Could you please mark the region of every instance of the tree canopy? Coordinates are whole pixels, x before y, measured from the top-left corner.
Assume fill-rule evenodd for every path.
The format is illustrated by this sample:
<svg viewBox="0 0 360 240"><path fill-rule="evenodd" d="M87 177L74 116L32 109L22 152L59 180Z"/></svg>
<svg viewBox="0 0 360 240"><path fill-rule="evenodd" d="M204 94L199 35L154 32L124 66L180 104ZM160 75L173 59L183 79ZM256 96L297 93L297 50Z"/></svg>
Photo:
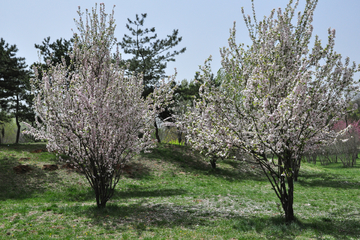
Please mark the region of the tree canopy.
<svg viewBox="0 0 360 240"><path fill-rule="evenodd" d="M155 32L155 27L150 28L144 28L144 24L147 14L136 15L135 21L128 18L128 22L125 27L130 31L131 35L124 34L123 40L119 43L125 54L130 54L132 57L122 63L125 65L128 64L128 71L143 75L143 81L144 91L143 96L146 96L152 92L159 80L166 77L165 72L167 62L174 61L176 56L186 51L185 47L178 51L176 50L173 51L169 50L176 46L182 41L182 37L178 37L178 29L174 30L172 34L163 39L158 39L158 36Z"/></svg>
<svg viewBox="0 0 360 240"><path fill-rule="evenodd" d="M114 55L112 50L116 43L114 34L115 26L114 11L109 15L105 13L105 6L102 2L98 13L96 6L90 14L87 10L84 22L83 13L78 9L79 19L76 23L78 31L74 36L74 45L70 55L70 66L64 61L54 66L49 60L47 68L35 68L35 77L32 81L35 97L34 105L36 114L41 121L36 122L36 128L27 124L28 132L37 138L48 140L47 149L68 156L68 161L84 173L95 194L98 208L102 208L113 195L115 187L120 179L123 167L135 154L153 147L153 142L151 136L153 119L158 112L162 110L162 102L171 92L164 94L156 94L162 90L156 88L153 96L145 99L142 96L143 88L141 75L133 75L125 74L125 69L120 66L120 54L117 48Z"/></svg>
<svg viewBox="0 0 360 240"><path fill-rule="evenodd" d="M236 44L236 29L234 24L229 40L229 47L221 49L222 64L227 76L218 88L213 88L210 78L210 65L206 64L203 69L205 82L200 88L201 100L197 101L194 110L188 114L185 122L188 130L187 137L195 148L222 156L228 156L230 152L236 152L240 160L248 156L262 168L281 203L287 223L294 220L293 202L294 182L300 168L301 157L305 151L314 147L318 144L331 143L341 132L332 131L332 125L347 113L352 94L358 91L358 86L353 79L353 73L359 70L347 57L343 62L341 55L334 51L335 30L329 29L327 43L324 47L317 35L311 50L308 50L313 31L313 16L318 0L308 0L303 11L298 14L297 21L294 17L299 1L290 1L284 11L280 9L272 11L269 16L258 22L256 17L253 1L253 17L248 16L242 11L252 43L247 49L243 44Z"/></svg>
<svg viewBox="0 0 360 240"><path fill-rule="evenodd" d="M0 122L3 123L9 121L11 117L15 117L17 128L16 143L19 143L20 133L20 121L27 121L34 122L34 114L31 107L32 103L32 97L30 93L30 86L29 81L30 77L30 73L25 62L25 58L15 56L18 51L16 45L10 45L1 38L0 41L0 103L1 107Z"/></svg>

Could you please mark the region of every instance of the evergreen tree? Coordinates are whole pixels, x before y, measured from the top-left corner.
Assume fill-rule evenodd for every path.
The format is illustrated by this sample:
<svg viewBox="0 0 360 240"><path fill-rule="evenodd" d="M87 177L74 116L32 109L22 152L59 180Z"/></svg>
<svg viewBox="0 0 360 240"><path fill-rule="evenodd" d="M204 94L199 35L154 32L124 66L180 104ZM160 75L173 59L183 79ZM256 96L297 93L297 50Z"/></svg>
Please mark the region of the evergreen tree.
<svg viewBox="0 0 360 240"><path fill-rule="evenodd" d="M171 52L170 49L181 43L182 37L178 37L178 29L174 30L173 31L172 35L168 35L166 39L157 39L157 35L155 32L155 27L144 29L144 22L147 15L146 13L141 15L141 19L137 13L136 18L135 22L128 18L128 22L125 27L131 32L130 36L125 34L122 41L119 44L126 54L130 54L134 56L128 60L123 61L124 65L128 64L128 70L130 73L141 74L143 75L143 81L144 89L142 94L144 98L154 91L154 86L158 84L159 79L166 77L165 73L165 69L168 63L166 62L175 61L175 56L185 52L186 48L182 48L180 51L176 51ZM158 142L160 142L158 127L155 119L154 124L156 137ZM157 117L164 121L164 116L168 117L168 112L166 110Z"/></svg>
<svg viewBox="0 0 360 240"><path fill-rule="evenodd" d="M180 51L176 51L171 52L170 49L181 43L182 37L178 37L178 29L174 30L173 31L172 35L168 35L166 39L159 39L155 31L155 27L144 29L144 22L147 15L146 13L141 15L141 19L137 13L136 18L135 22L128 18L128 22L126 25L127 29L131 32L131 35L124 35L122 42L119 43L125 54L130 54L134 56L128 60L124 61L124 64L129 64L128 70L138 74L143 73L143 78L144 90L143 95L144 97L150 94L160 79L165 77L165 69L168 63L166 62L175 61L175 56L185 52L186 48L182 48Z"/></svg>
<svg viewBox="0 0 360 240"><path fill-rule="evenodd" d="M33 64L37 67L41 66L46 69L49 67L46 64L47 60L50 60L52 64L56 65L57 64L62 63L62 58L64 57L67 66L70 66L70 57L68 53L72 51L74 39L72 38L68 40L62 38L58 39L52 43L50 43L50 35L49 37L43 39L41 46L40 44L35 44L35 48L39 50L44 62L43 64L39 63L35 63Z"/></svg>
<svg viewBox="0 0 360 240"><path fill-rule="evenodd" d="M29 92L30 88L29 82L30 74L25 63L25 58L16 57L17 49L16 45L10 45L1 38L0 43L0 89L1 121L3 123L10 120L10 117L15 117L16 122L18 129L16 139L16 143L19 143L20 133L20 121L28 121L33 122L34 116L31 106L32 97Z"/></svg>

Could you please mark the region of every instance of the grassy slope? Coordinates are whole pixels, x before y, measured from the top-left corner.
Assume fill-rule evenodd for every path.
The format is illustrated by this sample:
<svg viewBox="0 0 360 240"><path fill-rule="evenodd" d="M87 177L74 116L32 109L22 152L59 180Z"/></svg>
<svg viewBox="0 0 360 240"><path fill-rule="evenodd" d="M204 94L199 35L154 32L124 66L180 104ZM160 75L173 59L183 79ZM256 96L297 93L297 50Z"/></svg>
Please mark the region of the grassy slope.
<svg viewBox="0 0 360 240"><path fill-rule="evenodd" d="M4 136L0 135L1 143L4 144L11 144L16 142L17 127L15 118L12 118L10 122L4 124L4 125L5 126L0 126L0 130L4 127ZM27 141L23 134L21 132L20 136L19 143L23 143ZM24 124L21 123L21 130L22 132L25 128Z"/></svg>
<svg viewBox="0 0 360 240"><path fill-rule="evenodd" d="M360 239L360 181L359 168L343 168L339 165L324 166L303 164L299 179L295 187L295 200L294 207L298 222L288 226L284 224L275 194L267 181L257 169L244 163L228 160L219 163L219 169L215 171L196 154L182 146L162 145L151 153L140 156L131 164L132 170L131 176L123 177L119 184L115 195L105 210L98 210L95 206L94 196L83 176L72 171L63 169L51 172L40 170L43 164L59 164L52 153L30 153L30 151L46 147L40 143L27 145L0 145L0 154L0 233L1 239L46 239L50 238L73 239L77 237L89 239L235 239ZM20 163L32 165L33 171L23 174L15 174L12 168ZM31 158L20 162L20 158Z"/></svg>

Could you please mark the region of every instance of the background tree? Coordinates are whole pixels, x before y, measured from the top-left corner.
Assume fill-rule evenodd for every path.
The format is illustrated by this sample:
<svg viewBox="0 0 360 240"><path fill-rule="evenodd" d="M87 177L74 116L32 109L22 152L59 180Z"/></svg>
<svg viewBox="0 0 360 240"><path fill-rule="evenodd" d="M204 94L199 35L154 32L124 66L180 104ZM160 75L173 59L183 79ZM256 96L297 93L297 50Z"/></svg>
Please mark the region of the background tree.
<svg viewBox="0 0 360 240"><path fill-rule="evenodd" d="M199 88L201 84L200 81L196 80L188 81L184 79L174 87L174 98L173 104L166 107L164 111L159 114L159 118L163 120L167 120L162 125L166 127L165 129L165 133L167 136L169 132L172 136L173 131L174 133L174 128L176 128L175 132L176 132L178 143L182 143L184 131L178 125L177 127L176 121L184 115L188 111L191 109L191 105L195 98L199 97ZM197 77L197 74L194 76Z"/></svg>
<svg viewBox="0 0 360 240"><path fill-rule="evenodd" d="M42 40L42 44L35 44L35 48L39 50L40 54L42 57L43 63L34 63L33 65L37 67L42 67L46 70L48 66L46 63L47 61L51 61L53 65L62 63L62 58L64 58L67 66L70 66L70 59L71 61L69 54L72 50L73 48L74 38L71 38L68 40L62 38L58 39L51 43L50 42L50 36Z"/></svg>
<svg viewBox="0 0 360 240"><path fill-rule="evenodd" d="M165 74L165 70L168 62L175 61L175 56L185 52L187 48L183 48L179 51L169 51L176 46L182 41L182 37L178 37L178 29L174 30L172 34L163 39L159 39L155 31L155 27L144 29L144 22L147 15L146 13L140 16L136 13L136 20L130 20L128 17L126 27L131 33L131 35L125 34L122 40L119 44L123 50L125 54L131 54L132 56L130 59L123 61L124 67L127 63L127 68L130 73L141 74L143 75L143 97L145 97L152 93L159 80L167 77ZM164 112L157 116L158 119L163 120L168 118L171 114L167 108ZM157 125L156 120L154 120L155 134L157 141L161 142Z"/></svg>
<svg viewBox="0 0 360 240"><path fill-rule="evenodd" d="M5 86L5 79L8 78L9 73L12 68L14 68L14 64L13 63L10 56L15 56L15 53L12 53L11 49L9 49L9 45L5 43L5 40L1 38L0 41L0 84L1 82L0 89L0 105L1 109L0 114L0 129L1 133L0 142L1 143L3 138L5 134L5 129L4 127L7 122L11 121L11 116L8 114L7 109L7 101L5 101L9 96L9 94L6 87ZM12 46L13 49L16 46ZM13 65L13 67L8 67L12 65Z"/></svg>
<svg viewBox="0 0 360 240"><path fill-rule="evenodd" d="M7 86L9 77L10 78L13 74L14 76L14 69L16 69L17 65L16 59L15 57L17 49L15 45L9 46L9 44L5 42L5 40L1 38L0 41L0 106L1 108L0 121L2 125L7 122L8 122L12 119L11 118L7 112L7 105L8 105L6 100L11 94Z"/></svg>
<svg viewBox="0 0 360 240"><path fill-rule="evenodd" d="M122 40L119 44L123 50L125 54L129 54L133 56L124 62L129 64L128 70L137 74L143 74L143 81L144 91L143 96L146 96L152 92L155 86L161 78L166 78L165 71L168 62L175 61L175 56L185 52L187 48L183 48L179 51L175 51L171 52L170 50L176 46L182 41L182 37L178 37L178 29L174 30L172 34L163 39L157 39L158 37L155 31L155 27L143 29L145 19L147 15L146 13L141 15L141 19L137 13L136 16L136 20L133 21L128 18L128 22L125 27L131 32L131 35L125 34Z"/></svg>
<svg viewBox="0 0 360 240"><path fill-rule="evenodd" d="M205 81L204 76L201 75L200 72L196 72L195 76L193 81L188 82L183 80L176 89L175 92L175 106L173 106L174 112L174 119L180 124L176 124L178 131L179 136L187 133L192 135L192 140L197 139L196 141L200 141L204 140L197 134L192 134L191 131L187 131L182 122L186 121L192 124L192 128L202 127L199 125L196 126L197 122L195 120L199 114L203 114L203 109L199 109L193 108L193 102L201 100L200 95L202 90L199 92L201 86ZM213 146L217 146L217 148L210 148L204 147L198 148L194 145L192 145L204 155L210 159L210 163L213 169L217 167L216 163L219 158L223 160L224 156L218 156L217 154L223 147L219 141L218 144L213 144ZM210 89L212 88L216 89L220 88L222 82L228 77L224 69L220 68L217 72L216 76L211 72L209 64L208 69L209 69L207 81ZM191 120L189 119L195 117Z"/></svg>
<svg viewBox="0 0 360 240"><path fill-rule="evenodd" d="M353 167L356 163L356 159L358 158L358 154L359 150L358 151L360 132L360 128L359 124L360 120L351 122L342 120L340 120L333 125L333 130L338 131L336 132L342 131L350 125L350 129L346 130L345 134L337 139L334 143L329 146L324 146L325 150L332 152L332 158L335 158L336 163L338 159L343 163L344 167Z"/></svg>
<svg viewBox="0 0 360 240"><path fill-rule="evenodd" d="M16 57L17 49L16 45L10 45L5 43L4 39L0 39L0 44L0 98L2 117L3 117L2 122L10 121L11 117L15 117L16 124L17 126L16 143L18 143L20 138L20 121L27 121L34 122L34 113L31 107L32 103L32 96L30 93L30 85L29 83L30 73L26 68L25 59L20 57ZM4 129L1 130L4 134Z"/></svg>
<svg viewBox="0 0 360 240"><path fill-rule="evenodd" d="M156 95L157 88L153 97L145 99L142 96L142 78L137 75L126 75L124 69L120 67L120 55L118 49L114 56L111 50L116 43L114 35L115 26L114 13L106 15L104 4L100 4L99 14L97 8L93 9L91 14L86 11L86 21L83 20L83 12L78 11L80 18L76 23L79 34L75 34L73 50L70 54L71 64L70 69L65 62L55 65L49 65L47 69L42 71L42 80L36 68L35 71L36 76L32 83L36 95L35 106L36 114L42 120L37 122L37 128L33 128L28 123L29 133L40 139L48 139L47 149L68 156L68 161L83 171L95 194L98 208L105 207L108 200L113 196L115 188L120 179L121 169L135 154L152 147L153 142L151 138L152 123L157 109L162 109L159 104L167 95ZM70 72L71 67L76 70ZM143 133L140 139L139 133Z"/></svg>
<svg viewBox="0 0 360 240"><path fill-rule="evenodd" d="M12 83L15 89L12 92L12 96L8 98L9 103L8 110L15 119L15 122L17 126L16 141L15 143L19 143L20 138L21 128L20 122L24 121L32 123L34 122L35 114L32 108L32 104L33 96L30 92L30 85L29 81L30 77L30 71L24 70L20 76L16 79L14 79Z"/></svg>
<svg viewBox="0 0 360 240"><path fill-rule="evenodd" d="M320 143L331 142L344 131L336 132L332 130L333 124L347 113L347 109L351 101L348 93L357 91L358 87L353 80L353 75L357 70L355 63L351 64L347 57L344 64L340 55L334 51L335 30L329 30L328 42L324 48L319 38L315 37L313 49L309 52L309 45L313 30L312 23L317 0L307 0L304 11L298 14L298 20L294 20L295 10L299 3L290 1L284 11L278 9L275 16L275 10L260 22L257 22L253 3L253 18L243 15L253 45L244 50L244 44L237 45L235 39L236 34L235 23L229 39L229 48L221 49L222 65L228 76L219 88L211 88L209 77L209 69L205 64L204 69L205 82L200 89L202 99L195 104L199 115L189 114L188 135L189 139L196 148L218 149L217 156L226 156L230 151L235 149L251 156L261 167L280 201L285 214L285 221L290 222L295 219L293 207L294 195L294 179L300 167L300 161L304 152L315 147ZM220 142L224 148L218 148Z"/></svg>
<svg viewBox="0 0 360 240"><path fill-rule="evenodd" d="M71 62L70 54L73 49L74 38L73 37L68 40L62 38L58 39L51 43L50 40L50 36L42 40L42 44L35 44L35 48L39 50L40 56L42 56L42 62L37 62L33 63L32 68L35 67L39 69L47 70L51 65L62 64L63 58L70 71L74 70L73 65L72 67ZM39 79L43 78L41 77L42 71L38 71Z"/></svg>

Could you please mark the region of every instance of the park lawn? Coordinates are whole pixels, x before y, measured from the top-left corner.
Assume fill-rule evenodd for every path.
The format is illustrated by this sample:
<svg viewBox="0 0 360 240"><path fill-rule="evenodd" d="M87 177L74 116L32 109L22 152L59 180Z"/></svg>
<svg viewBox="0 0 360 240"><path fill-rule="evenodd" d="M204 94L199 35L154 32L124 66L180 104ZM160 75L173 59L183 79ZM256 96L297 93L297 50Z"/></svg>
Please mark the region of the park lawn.
<svg viewBox="0 0 360 240"><path fill-rule="evenodd" d="M211 169L210 165L198 154L183 146L167 144L161 144L150 153L140 155L129 165L127 174L120 180L115 195L108 203L106 209L97 209L94 195L84 176L71 169L61 169L53 171L42 170L43 164L64 164L57 161L55 154L46 152L32 153L32 151L45 148L45 144L0 145L0 217L0 239L73 239L77 238L88 239L360 239L360 182L359 165L353 168L343 168L341 164L332 164L325 166L303 163L300 171L299 180L295 185L295 199L294 208L297 221L289 226L285 224L279 201L267 180L256 166L233 160L220 161L216 170ZM12 168L20 164L29 165L32 169L28 173L16 174Z"/></svg>

